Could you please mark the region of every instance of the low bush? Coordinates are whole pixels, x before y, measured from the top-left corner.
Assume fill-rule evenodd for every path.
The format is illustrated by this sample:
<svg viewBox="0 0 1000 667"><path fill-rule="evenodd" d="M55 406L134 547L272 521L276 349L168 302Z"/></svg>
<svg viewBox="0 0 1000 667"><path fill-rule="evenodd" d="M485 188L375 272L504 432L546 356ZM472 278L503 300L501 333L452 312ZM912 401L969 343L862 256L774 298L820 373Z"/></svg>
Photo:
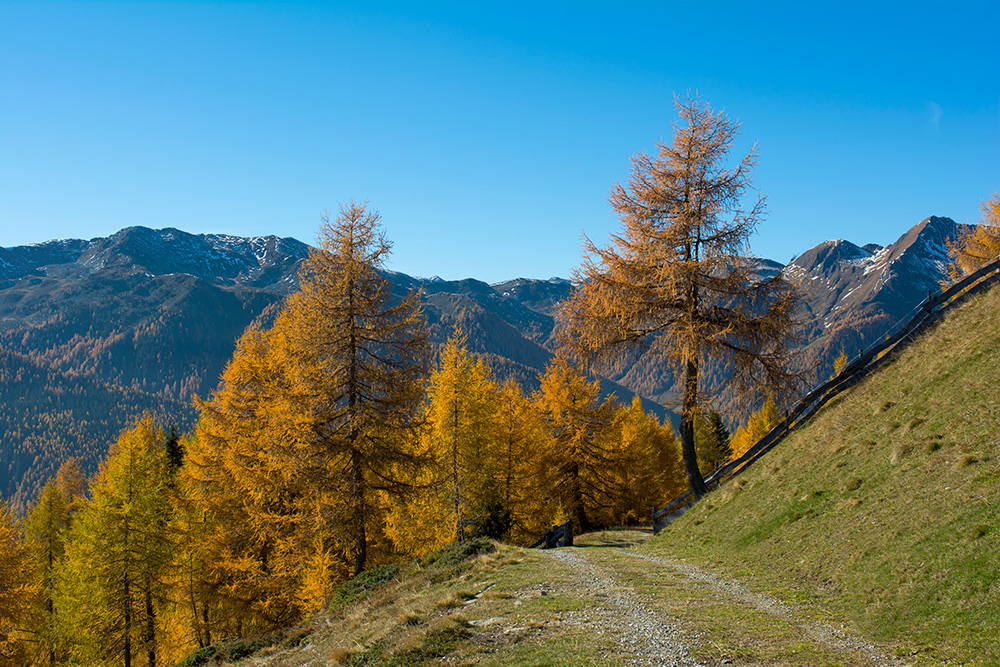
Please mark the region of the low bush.
<svg viewBox="0 0 1000 667"><path fill-rule="evenodd" d="M397 564L384 564L363 572L357 576L344 582L338 587L333 596L330 605L330 610L337 610L362 599L394 578L398 573L401 567Z"/></svg>

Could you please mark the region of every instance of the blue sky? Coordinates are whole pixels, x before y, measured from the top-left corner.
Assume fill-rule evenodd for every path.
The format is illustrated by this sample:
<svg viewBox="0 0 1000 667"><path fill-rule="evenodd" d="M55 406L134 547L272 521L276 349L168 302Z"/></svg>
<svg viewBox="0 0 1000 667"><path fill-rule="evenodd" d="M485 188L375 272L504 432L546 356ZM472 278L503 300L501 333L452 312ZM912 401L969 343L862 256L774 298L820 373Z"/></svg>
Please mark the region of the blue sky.
<svg viewBox="0 0 1000 667"><path fill-rule="evenodd" d="M0 247L60 238L104 236L131 225L250 235L276 234L313 242L322 212L349 198L367 199L380 211L394 250L390 267L413 275L484 279L567 276L580 259L580 233L602 241L619 226L606 201L610 186L628 176L629 156L671 136L674 95L693 91L743 123L737 152L757 143L760 158L753 183L768 196L769 213L752 242L753 253L782 261L828 238L888 244L929 214L975 223L981 200L1000 188L1000 5L993 3L712 2L337 3L333 2L0 2Z"/></svg>

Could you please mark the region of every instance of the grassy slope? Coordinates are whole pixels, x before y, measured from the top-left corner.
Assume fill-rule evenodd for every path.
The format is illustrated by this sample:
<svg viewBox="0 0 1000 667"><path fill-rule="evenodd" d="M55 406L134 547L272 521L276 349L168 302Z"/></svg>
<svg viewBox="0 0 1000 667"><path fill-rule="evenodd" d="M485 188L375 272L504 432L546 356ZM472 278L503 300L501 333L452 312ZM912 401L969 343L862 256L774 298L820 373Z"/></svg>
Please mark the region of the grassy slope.
<svg viewBox="0 0 1000 667"><path fill-rule="evenodd" d="M242 667L303 667L321 665L348 667L426 667L443 664L460 666L611 667L629 664L696 664L712 667L731 665L750 667L886 667L885 651L842 635L829 642L844 619L815 608L776 609L774 601L708 575L688 561L645 557L634 548L649 536L638 531L612 531L579 536L576 547L549 552L506 546L458 562L452 545L434 563L427 557L393 572L382 585L358 598L337 594L330 612L270 638L222 643L191 655L177 667L238 664Z"/></svg>
<svg viewBox="0 0 1000 667"><path fill-rule="evenodd" d="M809 600L854 622L859 633L905 647L917 663L1000 664L1000 520L996 511L1000 489L1000 289L994 289L947 314L942 321L899 354L889 365L838 398L748 472L713 494L650 543L647 548L662 555L712 562L722 571L798 600Z"/></svg>
<svg viewBox="0 0 1000 667"><path fill-rule="evenodd" d="M568 573L553 571L550 561L540 552L502 545L495 549L489 543L485 552L469 554L458 544L404 566L373 590L357 592L347 585L348 595L336 594L329 612L299 627L256 643L271 644L261 648L252 642L221 643L186 658L177 667L238 664L248 667L304 667L318 664L351 667L418 667L439 663L445 655L450 664L579 666L600 665L596 644L579 629L559 627L559 616L584 604L576 597L550 594L568 580Z"/></svg>

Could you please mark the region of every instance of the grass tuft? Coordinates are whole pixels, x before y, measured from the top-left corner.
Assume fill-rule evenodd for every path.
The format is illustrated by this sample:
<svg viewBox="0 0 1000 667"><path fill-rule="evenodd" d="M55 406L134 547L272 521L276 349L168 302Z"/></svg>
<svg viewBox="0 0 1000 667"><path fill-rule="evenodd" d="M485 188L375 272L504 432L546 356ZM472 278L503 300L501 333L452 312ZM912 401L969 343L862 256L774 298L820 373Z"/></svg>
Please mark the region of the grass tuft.
<svg viewBox="0 0 1000 667"><path fill-rule="evenodd" d="M890 456L890 464L897 465L901 462L912 452L913 448L912 444L908 442L903 441L897 443L893 448L892 453Z"/></svg>
<svg viewBox="0 0 1000 667"><path fill-rule="evenodd" d="M860 489L864 482L861 478L857 477L848 477L842 487L843 491L847 493Z"/></svg>
<svg viewBox="0 0 1000 667"><path fill-rule="evenodd" d="M477 537L461 542L454 543L440 550L431 553L421 559L421 563L425 566L436 564L440 567L450 567L459 565L480 554L493 553L496 549L496 543L486 538Z"/></svg>
<svg viewBox="0 0 1000 667"><path fill-rule="evenodd" d="M423 621L421 615L416 612L411 610L407 610L400 613L398 621L401 625L412 626L420 625Z"/></svg>
<svg viewBox="0 0 1000 667"><path fill-rule="evenodd" d="M979 462L978 458L974 455L970 454L963 454L959 459L957 464L958 468L966 468L970 467Z"/></svg>

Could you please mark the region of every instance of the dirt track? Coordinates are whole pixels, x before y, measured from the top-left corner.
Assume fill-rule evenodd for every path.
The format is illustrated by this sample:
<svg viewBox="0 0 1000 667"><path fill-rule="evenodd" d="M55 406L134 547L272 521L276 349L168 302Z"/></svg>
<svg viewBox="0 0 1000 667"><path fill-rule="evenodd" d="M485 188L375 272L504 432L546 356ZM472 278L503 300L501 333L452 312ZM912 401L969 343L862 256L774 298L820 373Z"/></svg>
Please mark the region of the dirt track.
<svg viewBox="0 0 1000 667"><path fill-rule="evenodd" d="M609 657L622 664L685 667L724 665L796 664L782 659L775 662L742 659L737 655L707 655L700 638L705 624L686 621L683 607L669 601L691 595L713 598L716 604L739 607L743 618L752 625L756 614L786 629L789 655L801 651L801 646L809 646L841 664L875 667L902 667L905 663L884 653L869 642L826 624L812 620L800 609L752 591L738 582L725 580L688 563L671 561L628 548L589 546L585 548L565 548L544 552L553 560L572 570L574 590L588 598L586 612L572 617L588 630L617 639L620 653ZM639 592L639 580L650 581L671 589L672 596Z"/></svg>

